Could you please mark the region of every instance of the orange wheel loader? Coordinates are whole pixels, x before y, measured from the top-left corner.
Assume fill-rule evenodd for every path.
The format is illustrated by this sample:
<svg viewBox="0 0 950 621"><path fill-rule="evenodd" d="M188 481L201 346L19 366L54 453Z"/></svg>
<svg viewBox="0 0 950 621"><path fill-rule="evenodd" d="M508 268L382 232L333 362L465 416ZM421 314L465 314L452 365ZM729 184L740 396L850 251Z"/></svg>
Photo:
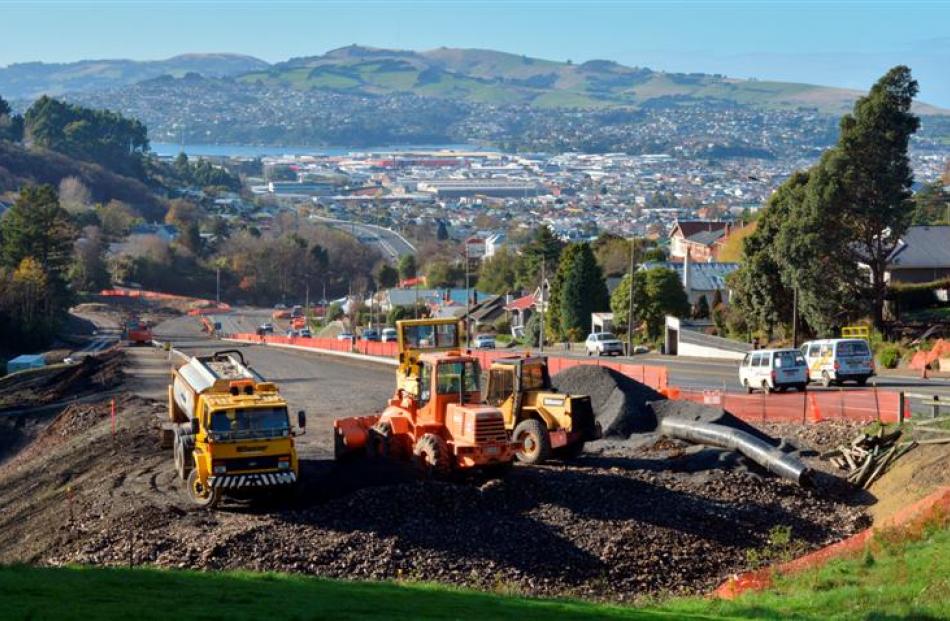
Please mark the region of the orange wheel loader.
<svg viewBox="0 0 950 621"><path fill-rule="evenodd" d="M344 418L334 421L335 453L338 460L355 455L365 455L372 459L389 459L412 462L422 477L445 478L455 472L476 468L501 475L512 466L518 446L508 438L502 413L498 408L483 404L480 391L480 365L476 358L459 349L460 326L457 319L422 319L397 321L399 363L396 392L380 415Z"/></svg>

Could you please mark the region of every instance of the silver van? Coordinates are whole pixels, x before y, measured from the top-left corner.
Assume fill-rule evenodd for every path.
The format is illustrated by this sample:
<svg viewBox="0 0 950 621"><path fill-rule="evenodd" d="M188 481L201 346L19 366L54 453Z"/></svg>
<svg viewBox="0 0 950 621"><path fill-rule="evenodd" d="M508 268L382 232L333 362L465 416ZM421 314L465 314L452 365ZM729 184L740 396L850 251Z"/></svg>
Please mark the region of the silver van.
<svg viewBox="0 0 950 621"><path fill-rule="evenodd" d="M807 362L810 381L819 382L826 387L852 380L863 386L869 378L875 375L873 357L867 341L860 339L825 339L805 342L800 349Z"/></svg>

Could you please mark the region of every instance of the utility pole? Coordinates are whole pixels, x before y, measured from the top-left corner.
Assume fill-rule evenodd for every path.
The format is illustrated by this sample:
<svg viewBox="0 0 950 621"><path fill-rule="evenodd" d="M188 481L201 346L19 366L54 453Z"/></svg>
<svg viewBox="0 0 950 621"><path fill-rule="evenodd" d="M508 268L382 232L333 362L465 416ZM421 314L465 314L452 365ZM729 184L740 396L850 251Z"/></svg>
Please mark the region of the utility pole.
<svg viewBox="0 0 950 621"><path fill-rule="evenodd" d="M464 242L465 246L465 277L466 299L466 346L470 348L471 340L471 319L470 315L471 307L471 298L469 274L469 246L467 238Z"/></svg>
<svg viewBox="0 0 950 621"><path fill-rule="evenodd" d="M220 266L216 266L216 304L220 305Z"/></svg>
<svg viewBox="0 0 950 621"><path fill-rule="evenodd" d="M634 301L634 290L633 283L635 264L635 258L636 246L634 242L634 238L631 238L630 245L629 283L629 298L627 324L627 355L630 356L633 350L632 340L633 334L633 327L634 315L633 311Z"/></svg>
<svg viewBox="0 0 950 621"><path fill-rule="evenodd" d="M545 273L546 259L542 257L540 294L540 301L539 312L540 316L539 329L539 353L543 354L544 350L544 339L545 317L545 305L546 301L545 290L545 282L546 278Z"/></svg>
<svg viewBox="0 0 950 621"><path fill-rule="evenodd" d="M793 348L798 348L798 289L796 285L793 289L793 314L792 321L793 343Z"/></svg>

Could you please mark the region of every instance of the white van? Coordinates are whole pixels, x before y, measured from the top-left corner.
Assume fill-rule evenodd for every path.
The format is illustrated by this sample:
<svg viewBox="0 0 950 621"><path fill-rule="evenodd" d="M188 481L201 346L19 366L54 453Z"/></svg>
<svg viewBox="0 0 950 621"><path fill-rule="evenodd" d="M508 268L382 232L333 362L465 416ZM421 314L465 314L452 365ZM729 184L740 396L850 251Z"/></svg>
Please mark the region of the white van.
<svg viewBox="0 0 950 621"><path fill-rule="evenodd" d="M794 387L803 392L808 384L808 376L806 362L800 351L793 349L765 349L748 352L741 363L739 371L739 382L750 393L755 389L761 389L767 393L777 390L784 391L789 388Z"/></svg>
<svg viewBox="0 0 950 621"><path fill-rule="evenodd" d="M819 382L825 387L851 380L856 381L858 385L864 385L870 377L875 375L873 357L867 341L860 339L826 339L805 342L800 349L807 362L810 380Z"/></svg>

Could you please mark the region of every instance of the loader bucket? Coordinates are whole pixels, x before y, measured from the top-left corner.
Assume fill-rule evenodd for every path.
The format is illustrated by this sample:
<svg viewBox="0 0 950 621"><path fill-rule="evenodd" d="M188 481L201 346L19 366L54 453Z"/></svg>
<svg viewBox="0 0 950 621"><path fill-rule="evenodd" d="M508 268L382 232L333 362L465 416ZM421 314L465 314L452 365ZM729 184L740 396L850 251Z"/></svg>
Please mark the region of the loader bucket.
<svg viewBox="0 0 950 621"><path fill-rule="evenodd" d="M364 450L366 443L369 429L378 422L379 416L366 416L364 417L351 417L334 420L334 453L337 460L354 455Z"/></svg>

